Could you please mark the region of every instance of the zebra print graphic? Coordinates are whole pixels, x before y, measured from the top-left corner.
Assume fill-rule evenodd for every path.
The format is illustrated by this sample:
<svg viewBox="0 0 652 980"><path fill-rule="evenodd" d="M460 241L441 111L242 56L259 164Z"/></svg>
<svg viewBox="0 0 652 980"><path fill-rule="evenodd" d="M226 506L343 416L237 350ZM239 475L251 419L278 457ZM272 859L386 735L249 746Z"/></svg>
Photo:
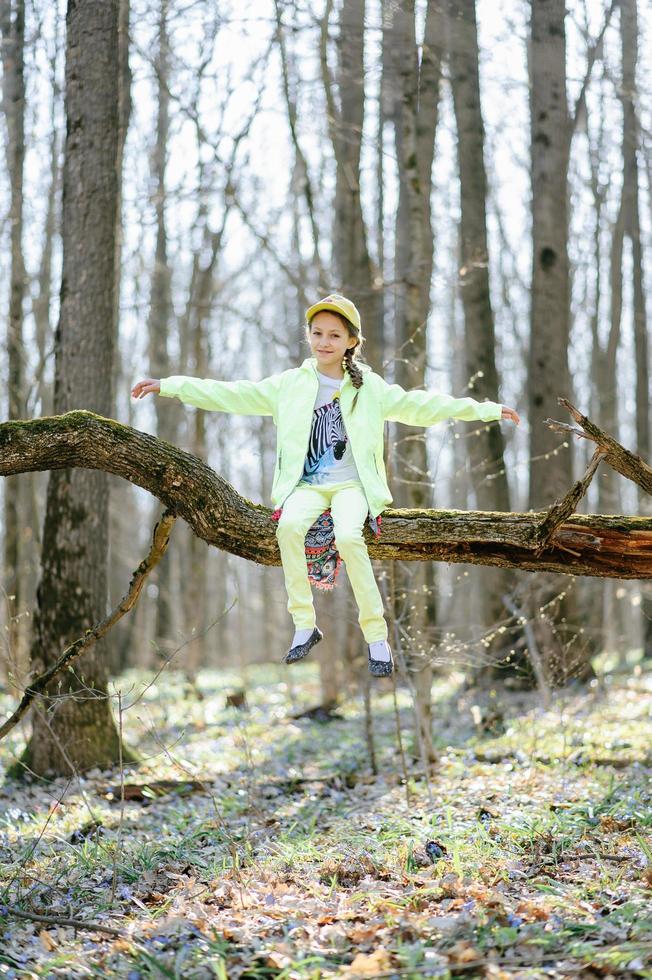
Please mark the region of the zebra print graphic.
<svg viewBox="0 0 652 980"><path fill-rule="evenodd" d="M332 402L326 403L314 411L310 438L304 468L303 480L307 480L318 475L320 471L328 470L336 462L343 458L348 440L340 409L339 398L335 397Z"/></svg>

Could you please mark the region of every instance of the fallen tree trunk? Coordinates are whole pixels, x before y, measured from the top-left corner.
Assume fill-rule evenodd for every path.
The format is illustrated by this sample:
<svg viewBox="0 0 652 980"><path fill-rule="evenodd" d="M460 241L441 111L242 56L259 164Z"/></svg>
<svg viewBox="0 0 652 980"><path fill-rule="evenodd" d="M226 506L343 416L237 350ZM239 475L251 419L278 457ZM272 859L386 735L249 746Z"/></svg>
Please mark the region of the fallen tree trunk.
<svg viewBox="0 0 652 980"><path fill-rule="evenodd" d="M102 470L128 480L155 495L172 515L183 518L199 538L220 549L267 566L281 564L270 508L247 501L201 459L151 435L87 411L77 410L58 416L0 423L0 475L76 467ZM383 513L382 534L377 540L367 526L364 532L372 559L430 560L510 567L576 575L641 579L652 578L652 518L611 515L570 515L587 488L599 461L597 450L584 478L574 485L564 499L542 512L514 513L444 510L389 509ZM649 466L621 446L563 401L586 431L570 430L598 443L601 458L618 464L619 470L641 485L648 485ZM570 427L548 419L549 426L567 431Z"/></svg>

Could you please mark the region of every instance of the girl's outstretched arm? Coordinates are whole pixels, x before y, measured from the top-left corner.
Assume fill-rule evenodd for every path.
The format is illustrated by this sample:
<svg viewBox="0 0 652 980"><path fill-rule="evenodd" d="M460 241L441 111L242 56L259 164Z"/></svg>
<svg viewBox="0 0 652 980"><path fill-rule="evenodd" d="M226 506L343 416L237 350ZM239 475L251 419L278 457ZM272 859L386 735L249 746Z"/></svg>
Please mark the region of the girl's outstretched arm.
<svg viewBox="0 0 652 980"><path fill-rule="evenodd" d="M418 389L406 390L397 384L389 384L383 380L382 400L384 419L416 426L429 426L449 418L453 418L468 421L494 421L505 417L502 404L491 401L479 401L470 397L457 397Z"/></svg>
<svg viewBox="0 0 652 980"><path fill-rule="evenodd" d="M136 384L132 390L132 396L137 397L154 390L163 397L175 397L184 403L208 410L247 415L270 415L276 417L278 402L278 394L281 375L277 374L258 381L240 380L230 382L213 379L203 379L187 376L170 376L159 380L147 379Z"/></svg>

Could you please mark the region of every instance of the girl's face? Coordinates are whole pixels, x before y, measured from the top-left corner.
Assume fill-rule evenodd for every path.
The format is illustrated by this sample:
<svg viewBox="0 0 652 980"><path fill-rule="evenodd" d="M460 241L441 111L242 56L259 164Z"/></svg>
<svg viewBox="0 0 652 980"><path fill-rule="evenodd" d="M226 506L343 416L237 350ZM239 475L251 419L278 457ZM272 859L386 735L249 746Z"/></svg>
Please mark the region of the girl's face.
<svg viewBox="0 0 652 980"><path fill-rule="evenodd" d="M320 311L311 319L309 338L313 355L317 358L317 368L340 366L347 348L356 346L356 339L350 336L346 327L338 317L329 311Z"/></svg>

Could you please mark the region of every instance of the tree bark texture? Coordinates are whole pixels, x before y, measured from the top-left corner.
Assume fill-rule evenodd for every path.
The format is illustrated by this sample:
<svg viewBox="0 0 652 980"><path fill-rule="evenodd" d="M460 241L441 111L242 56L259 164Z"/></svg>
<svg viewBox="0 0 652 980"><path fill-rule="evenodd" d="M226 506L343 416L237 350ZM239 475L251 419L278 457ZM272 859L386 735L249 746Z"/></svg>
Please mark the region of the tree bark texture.
<svg viewBox="0 0 652 980"><path fill-rule="evenodd" d="M63 95L59 81L59 63L63 47L60 40L59 18L56 19L49 63L49 77L50 93L48 123L49 178L45 195L45 210L38 263L30 305L34 323L36 364L32 370L25 392L27 417L52 414L53 385L46 378L46 371L54 341L54 327L51 321L53 302L53 266L55 243L59 228L62 132L58 122L59 107ZM41 501L45 500L48 474L30 474L23 488L22 549L21 562L23 573L19 588L24 609L31 603L36 591L40 569L42 508ZM29 647L31 622L24 619L24 640L20 640L24 651L25 670L29 670Z"/></svg>
<svg viewBox="0 0 652 980"><path fill-rule="evenodd" d="M184 518L197 536L219 549L264 565L281 564L270 508L246 500L203 461L155 437L81 409L59 416L0 424L0 476L39 470L67 470L77 467L117 475L147 490L175 515ZM652 578L652 518L620 515L563 515L568 512L555 502L547 511L516 513L424 509L386 509L379 539L365 526L364 534L371 557L419 561L438 560L601 577ZM596 431L604 442L603 459L652 494L652 468L613 441L578 413L590 439ZM576 483L564 496L578 500Z"/></svg>
<svg viewBox="0 0 652 980"><path fill-rule="evenodd" d="M457 131L457 152L460 187L461 216L460 225L459 285L464 313L465 361L470 394L476 398L498 401L498 378L495 356L495 328L490 292L486 214L487 200L487 182L484 158L484 126L480 101L479 58L475 0L448 0L448 47L449 69ZM504 453L503 433L500 426L480 426L466 439L472 481L478 509L509 511L510 505ZM485 629L504 618L503 594L509 593L513 575L483 575L481 594L482 624ZM487 653L489 661L495 661L505 637L496 630L494 642ZM512 669L518 669L512 657Z"/></svg>
<svg viewBox="0 0 652 980"><path fill-rule="evenodd" d="M532 203L532 261L530 339L528 370L528 418L530 429L529 503L532 509L540 508L551 495L560 496L572 479L572 440L565 449L541 423L553 410L560 390L568 399L572 394L568 358L570 326L570 281L567 245L568 231L568 165L572 124L568 108L566 76L565 0L531 0L529 67L530 71L530 136ZM576 593L568 591L565 579L531 582L534 611L547 610L536 618L535 631L542 654L546 657L549 676L556 675L561 680L572 675L585 679L591 675L590 650L586 652L584 669L578 668L573 625L579 618Z"/></svg>
<svg viewBox="0 0 652 980"><path fill-rule="evenodd" d="M170 323L172 314L171 275L168 259L166 216L167 195L166 186L166 168L168 153L169 115L169 70L170 54L167 28L168 0L160 0L158 15L158 33L154 67L156 83L157 110L155 140L151 157L151 171L156 229L155 255L151 281L148 328L150 371L155 378L168 376L171 372L168 354ZM156 576L157 592L156 600L155 639L157 646L165 653L171 652L172 634L171 609L172 605L171 580L172 567L169 561L159 565ZM155 404L158 434L172 443L177 441L177 429L178 411L167 413L158 399Z"/></svg>
<svg viewBox="0 0 652 980"><path fill-rule="evenodd" d="M413 0L402 0L397 4L387 5L384 15L384 82L394 127L399 183L399 199L396 220L395 279L395 316L396 381L406 387L423 387L426 381L427 335L434 248L431 220L431 175L437 126L442 65L444 20L435 1L427 4L421 57L416 40L415 7ZM392 599L395 604L394 616L401 624L409 645L411 669L420 671L415 686L417 722L421 750L432 758L431 715L432 666L426 654L426 632L437 620L434 567L427 564L414 568L403 567L396 570L394 579L399 585ZM429 477L426 437L423 428L405 426L397 443L395 473L401 477L392 489L399 506L421 508L430 505L432 494Z"/></svg>
<svg viewBox="0 0 652 980"><path fill-rule="evenodd" d="M25 91L24 68L25 16L24 0L6 0L1 8L0 33L2 44L2 106L7 125L6 158L10 184L10 204L9 208L10 242L9 304L6 343L8 366L7 392L8 396L8 419L16 419L26 415L23 334L23 306L25 290L25 270L22 246L23 228L23 179L25 148ZM5 484L4 505L4 567L6 571L4 590L7 619L7 648L9 652L8 677L22 673L26 666L19 615L23 601L21 568L25 543L21 538L21 530L26 524L26 491L29 485L27 480L11 479Z"/></svg>
<svg viewBox="0 0 652 980"><path fill-rule="evenodd" d="M469 381L469 393L476 399L498 401L498 378L495 359L495 329L490 293L486 214L487 183L484 159L484 129L480 101L477 28L475 14L475 0L449 0L449 63L456 124L461 207L459 288L464 311L466 364ZM476 437L467 440L474 488L479 509L509 510L509 492L505 471L503 434L500 426L483 426Z"/></svg>
<svg viewBox="0 0 652 980"><path fill-rule="evenodd" d="M540 508L550 496L563 494L571 479L571 451L562 449L554 456L558 440L540 423L554 412L558 393L571 397L567 354L569 342L570 299L569 292L567 177L570 127L566 87L565 0L531 0L530 79L532 214L532 249L531 330L528 378L530 441L530 476L529 503L532 508Z"/></svg>
<svg viewBox="0 0 652 980"><path fill-rule="evenodd" d="M114 308L117 203L118 199L118 36L119 0L71 0L67 12L66 91L66 136L63 181L63 259L59 321L56 333L54 409L62 413L82 407L108 416L113 412ZM104 618L107 605L108 483L106 472L63 466L52 471L48 484L41 564L32 642L32 666L37 673L48 667L67 645L91 624ZM36 710L31 738L21 761L39 775L50 771L66 773L96 765L113 765L119 758L118 736L106 694L107 675L104 639L76 673L57 679L48 710Z"/></svg>
<svg viewBox="0 0 652 980"><path fill-rule="evenodd" d="M338 62L336 74L338 105L327 59L329 21L333 0L327 0L322 27L321 54L322 74L326 96L329 131L336 164L336 178L333 231L333 258L340 291L353 298L360 311L363 335L366 339L365 358L375 370L380 370L383 350L383 325L381 295L376 279L376 272L369 253L366 227L362 209L360 181L360 160L364 114L364 32L365 0L344 0L341 7L337 43Z"/></svg>
<svg viewBox="0 0 652 980"><path fill-rule="evenodd" d="M631 243L633 282L634 342L636 372L636 418L637 452L645 458L650 455L650 409L648 335L644 273L644 263L640 221L638 153L639 149L639 125L636 108L637 93L638 25L637 0L620 0L621 34L623 127L623 190L624 230ZM649 588L642 588L641 612L644 655L649 656L652 652L652 595ZM641 513L652 512L650 499L639 495Z"/></svg>
<svg viewBox="0 0 652 980"><path fill-rule="evenodd" d="M638 154L638 123L635 104L637 88L636 83L637 49L638 45L637 6L636 0L621 0L622 93L623 111L623 187L625 232L631 241L632 251L634 333L636 368L636 416L637 452L645 458L649 458L650 446L650 407L647 322L643 270L643 257L640 222Z"/></svg>

